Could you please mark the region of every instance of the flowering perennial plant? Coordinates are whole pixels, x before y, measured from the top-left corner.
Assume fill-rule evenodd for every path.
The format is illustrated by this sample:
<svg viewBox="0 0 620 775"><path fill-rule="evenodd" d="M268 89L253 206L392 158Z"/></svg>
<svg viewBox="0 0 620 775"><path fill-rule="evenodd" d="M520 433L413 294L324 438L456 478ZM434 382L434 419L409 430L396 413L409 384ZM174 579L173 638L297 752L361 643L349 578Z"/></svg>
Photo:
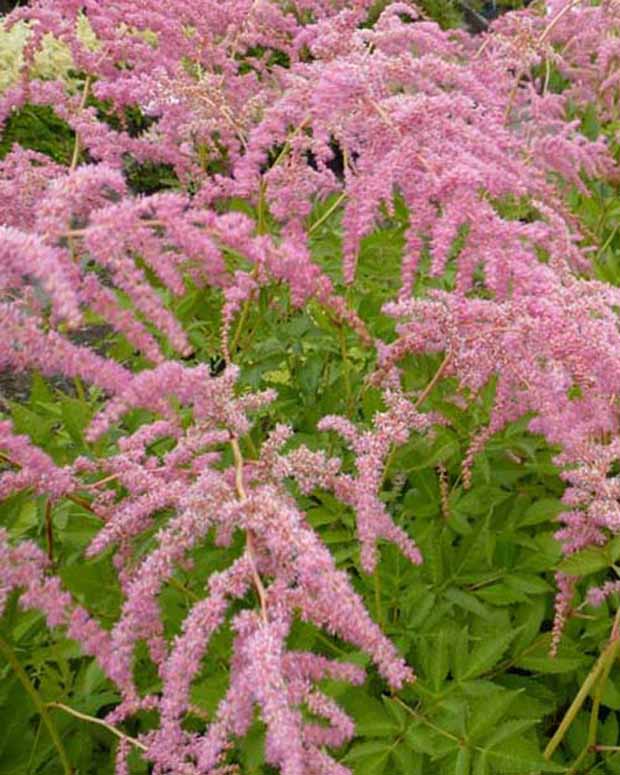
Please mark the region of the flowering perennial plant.
<svg viewBox="0 0 620 775"><path fill-rule="evenodd" d="M581 573L574 561L584 550L611 545L620 531L618 476L620 368L619 291L593 274L595 237L570 206L595 177L614 185L620 74L620 3L556 0L502 17L484 38L443 31L408 2L324 1L195 2L36 0L5 18L3 35L24 38L15 74L0 86L0 121L8 123L29 106L50 106L74 135L73 156L64 164L16 143L0 163L0 371L33 372L68 385L97 407L83 421L79 449L53 456L5 419L0 422L0 499L26 490L46 500L47 551L0 531L0 612L16 590L22 608L42 611L49 627L61 627L97 663L118 695L103 722L120 737L115 771L129 773L130 752L136 749L158 774L234 773L234 741L251 732L257 710L265 729L265 761L286 775L342 775L350 771L331 753L354 736L353 721L324 686L326 682L364 683L362 664L294 647L296 627L307 625L365 653L394 694L414 681L414 674L304 511L317 493L328 493L351 515L359 547L359 574L377 573L380 541L391 542L413 566L425 560L409 527L391 511L389 496L399 496L394 456L450 428L457 407L480 408L491 390L489 415L472 433L457 476L468 489L481 453L493 436L522 418L554 448L566 487L557 538L568 560L560 566L552 649L557 650ZM315 417L315 429L284 423L278 408L292 374L257 370L256 317L272 313L288 324L301 309L331 332L344 361L340 410ZM85 562L112 561L122 602L113 622L100 620L66 590L54 566L53 511L68 503L99 527L85 548ZM389 278L381 327L354 298L365 240L400 217L400 279ZM210 718L201 721L193 690L214 641L226 629L231 639L230 680ZM231 563L211 569L180 621L166 622L162 598L213 544ZM130 177L131 165L164 169L174 185L138 194ZM320 234L341 214L341 266L320 251ZM407 385L408 358L440 357L425 387ZM88 347L82 334L101 321L115 336L116 348ZM372 412L361 411L352 385L354 358L367 369L359 394L377 398ZM145 646L156 676L147 689L136 680L135 663ZM587 599L598 605L620 589L620 582L604 578ZM444 518L450 510L449 474L439 458ZM119 724L149 717L135 738L119 731ZM584 115L607 129L596 137L584 129ZM51 50L62 60L56 68L41 65ZM308 379L322 370L303 357ZM202 323L192 310L207 306Z"/></svg>

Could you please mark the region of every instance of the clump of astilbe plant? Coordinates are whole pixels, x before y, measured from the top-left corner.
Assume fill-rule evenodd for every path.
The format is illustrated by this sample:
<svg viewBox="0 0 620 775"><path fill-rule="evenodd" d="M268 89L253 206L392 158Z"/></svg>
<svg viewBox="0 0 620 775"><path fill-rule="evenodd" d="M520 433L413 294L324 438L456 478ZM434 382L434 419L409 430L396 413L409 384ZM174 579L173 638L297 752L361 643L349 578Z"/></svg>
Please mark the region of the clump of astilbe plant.
<svg viewBox="0 0 620 775"><path fill-rule="evenodd" d="M413 680L412 670L369 614L350 581L307 521L294 491L329 490L354 513L363 571L376 570L378 540L392 541L413 564L423 560L412 535L394 522L381 492L394 447L448 419L421 409L436 384L456 385L455 400L475 402L485 386L497 379L489 424L475 435L462 465L467 487L477 451L509 422L531 414L530 428L560 448L571 508L558 535L568 555L620 531L615 488L607 473L617 454L620 337L617 324L618 291L588 278L588 247L563 197L568 185L583 187L586 176L614 176L615 165L604 140L588 141L568 111L602 97L601 117L612 116L618 18L612 2L589 8L568 1L505 17L482 43L459 31L446 33L406 3L388 3L373 25L364 27L370 2L228 3L108 3L40 2L11 14L6 25L28 18L31 30L20 78L0 99L0 121L28 103L50 105L75 133L74 155L68 168L16 146L2 162L0 248L0 367L75 378L96 388L100 407L84 432L89 452L63 465L1 421L2 498L28 487L56 502L71 498L102 523L86 556L111 552L123 600L119 616L108 629L64 591L44 552L31 542L14 545L0 533L0 605L17 589L22 607L38 609L93 656L121 696L105 723L116 726L147 710L158 720L134 738L121 733L116 772L126 774L128 749L135 746L158 774L230 773L232 740L249 732L256 707L267 729L265 759L286 775L343 775L348 770L326 752L353 737L353 722L317 684L324 678L363 683L360 667L288 647L294 622L307 621L367 653L392 691ZM254 415L268 412L275 392L244 389L239 332L262 288L326 315L341 332L348 327L377 362L369 381L381 389L385 407L364 427L348 402L349 417L328 415L316 427L339 434L353 453L351 461L295 442L294 429L279 423L250 458L241 451ZM370 327L313 254L311 214L317 200L332 195L326 215L342 209L342 278L354 285L361 242L400 203L408 213L399 295L384 310L399 321L394 340L373 339ZM241 532L245 544L227 569L212 574L175 635L167 632L159 599L163 589L206 543L228 547ZM233 635L229 687L210 721L198 732L184 723L192 713L191 689L215 632L227 623ZM194 359L192 340L174 309L190 287L219 301L221 316L219 350L227 362L221 376ZM103 318L140 356L133 366L77 343L68 335L95 317ZM171 165L181 191L133 196L123 173L127 159ZM81 78L38 80L33 64L47 33L63 41ZM441 353L444 360L427 389L411 397L400 382L399 363L406 354ZM144 643L160 680L157 690L143 691L134 675L134 653ZM561 575L555 637L568 615L574 579ZM151 120L138 137L125 127L127 109L141 109ZM507 201L528 201L532 216L525 222L508 217ZM445 286L418 296L415 288L424 268ZM548 67L568 80L566 91L549 93ZM330 167L336 148L343 158L342 177ZM590 595L595 603L617 588L608 585ZM139 542L160 526L146 552ZM84 13L93 35L80 36ZM603 80L589 72L600 58ZM137 429L125 421L130 413L141 418Z"/></svg>

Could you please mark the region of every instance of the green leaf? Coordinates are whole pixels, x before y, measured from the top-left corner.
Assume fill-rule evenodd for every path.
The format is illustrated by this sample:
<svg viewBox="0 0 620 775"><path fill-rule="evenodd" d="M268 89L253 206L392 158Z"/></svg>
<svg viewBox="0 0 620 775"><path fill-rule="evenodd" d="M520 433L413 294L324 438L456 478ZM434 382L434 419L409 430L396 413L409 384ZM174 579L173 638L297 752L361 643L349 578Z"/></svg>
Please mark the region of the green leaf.
<svg viewBox="0 0 620 775"><path fill-rule="evenodd" d="M245 769L250 772L257 771L264 765L264 743L265 733L264 724L254 723L248 732L240 742L240 746L241 756Z"/></svg>
<svg viewBox="0 0 620 775"><path fill-rule="evenodd" d="M424 764L424 755L413 751L410 747L403 743L401 743L392 750L391 755L395 762L398 771L405 775L425 775Z"/></svg>
<svg viewBox="0 0 620 775"><path fill-rule="evenodd" d="M401 704L383 694L381 698L387 712L397 727L399 731L403 731L406 727L409 720L409 716Z"/></svg>
<svg viewBox="0 0 620 775"><path fill-rule="evenodd" d="M485 747L490 748L529 729L538 723L538 719L514 719L502 723L485 741Z"/></svg>
<svg viewBox="0 0 620 775"><path fill-rule="evenodd" d="M488 619L492 614L491 610L486 606L472 593L453 587L449 587L445 593L445 597L459 607L484 619Z"/></svg>
<svg viewBox="0 0 620 775"><path fill-rule="evenodd" d="M609 567L610 563L608 556L603 549L591 547L592 548L586 548L567 557L558 564L558 571L569 575L580 576L584 576Z"/></svg>
<svg viewBox="0 0 620 775"><path fill-rule="evenodd" d="M617 711L620 710L620 690L618 687L619 678L618 671L614 671L617 675L609 676L603 689L601 700L602 705Z"/></svg>
<svg viewBox="0 0 620 775"><path fill-rule="evenodd" d="M355 773L361 775L379 775L383 772L388 761L392 746L392 742L368 741L363 742L355 742L344 758L342 762L353 764Z"/></svg>
<svg viewBox="0 0 620 775"><path fill-rule="evenodd" d="M600 726L599 741L602 745L617 746L620 732L617 713L610 713L605 720Z"/></svg>
<svg viewBox="0 0 620 775"><path fill-rule="evenodd" d="M533 574L514 573L505 575L504 580L508 587L518 592L526 594L545 594L551 591L552 587L543 579Z"/></svg>
<svg viewBox="0 0 620 775"><path fill-rule="evenodd" d="M11 534L16 537L20 537L25 533L37 526L39 521L38 514L38 508L37 501L31 498L23 503L19 511L17 518L11 526Z"/></svg>
<svg viewBox="0 0 620 775"><path fill-rule="evenodd" d="M457 754L456 763L454 771L455 775L470 775L472 760L472 755L470 749L466 748L461 748Z"/></svg>
<svg viewBox="0 0 620 775"><path fill-rule="evenodd" d="M63 397L61 404L63 422L72 440L79 446L83 448L86 446L84 439L84 431L91 419L93 412L89 405L84 401L68 397Z"/></svg>
<svg viewBox="0 0 620 775"><path fill-rule="evenodd" d="M500 635L492 636L488 636L480 641L470 653L461 673L457 674L457 678L462 681L471 679L481 675L493 667L501 658L516 635L516 631L511 631Z"/></svg>
<svg viewBox="0 0 620 775"><path fill-rule="evenodd" d="M486 601L495 605L511 605L515 603L519 603L528 601L528 596L505 583L497 583L476 591L476 595Z"/></svg>
<svg viewBox="0 0 620 775"><path fill-rule="evenodd" d="M573 647L569 646L566 636L560 646L559 653L554 657L549 656L551 634L547 634L537 642L536 648L529 650L515 659L515 666L538 673L556 674L571 672L588 663L588 657L579 652Z"/></svg>
<svg viewBox="0 0 620 775"><path fill-rule="evenodd" d="M558 764L548 761L534 751L520 752L519 740L515 740L507 743L501 750L495 749L486 751L488 760L499 773L514 773L514 775L523 775L535 772L565 772L566 768Z"/></svg>
<svg viewBox="0 0 620 775"><path fill-rule="evenodd" d="M414 751L427 754L434 758L437 758L458 747L458 741L445 737L438 732L421 723L410 725L405 734L405 739Z"/></svg>
<svg viewBox="0 0 620 775"><path fill-rule="evenodd" d="M454 629L449 625L445 625L435 632L420 641L420 652L424 673L435 692L440 689L449 671L450 665L450 646L454 638Z"/></svg>
<svg viewBox="0 0 620 775"><path fill-rule="evenodd" d="M364 702L363 706L356 709L355 716L356 735L363 737L390 737L397 733L400 725L392 715L388 714L384 705L370 696Z"/></svg>
<svg viewBox="0 0 620 775"><path fill-rule="evenodd" d="M526 509L523 516L519 521L519 526L526 526L539 524L548 521L553 521L557 515L566 509L566 505L562 503L559 499L545 498L538 500Z"/></svg>
<svg viewBox="0 0 620 775"><path fill-rule="evenodd" d="M468 737L473 740L483 739L491 729L496 729L498 723L504 716L517 697L518 692L500 690L486 693L473 704L472 711L467 727Z"/></svg>

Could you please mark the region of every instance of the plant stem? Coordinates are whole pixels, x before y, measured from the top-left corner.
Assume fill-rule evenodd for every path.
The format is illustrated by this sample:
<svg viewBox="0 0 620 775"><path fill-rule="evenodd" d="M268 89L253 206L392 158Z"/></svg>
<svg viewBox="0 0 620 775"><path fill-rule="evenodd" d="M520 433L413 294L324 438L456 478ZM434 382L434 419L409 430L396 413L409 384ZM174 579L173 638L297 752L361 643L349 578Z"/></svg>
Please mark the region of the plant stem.
<svg viewBox="0 0 620 775"><path fill-rule="evenodd" d="M87 511L91 514L98 519L102 519L94 510L89 502L81 497L70 494L66 494L65 497L69 500Z"/></svg>
<svg viewBox="0 0 620 775"><path fill-rule="evenodd" d="M414 718L435 731L439 734L453 741L460 742L460 740L457 736L438 726L429 720L423 715L417 712L409 705L396 695L394 695L390 698L402 707Z"/></svg>
<svg viewBox="0 0 620 775"><path fill-rule="evenodd" d="M587 741L583 749L566 775L577 775L579 767L588 754L597 750L596 743L596 738L600 706L604 688L607 682L611 669L616 658L620 647L620 639L614 640L614 646L611 650L609 658L606 660L599 679L596 684L590 716Z"/></svg>
<svg viewBox="0 0 620 775"><path fill-rule="evenodd" d="M253 300L253 294L251 293L244 303L232 341L228 349L229 351L229 356L231 360L237 349L242 330L247 320L251 304Z"/></svg>
<svg viewBox="0 0 620 775"><path fill-rule="evenodd" d="M383 619L381 603L381 586L379 572L378 568L376 568L373 575L374 577L374 582L375 602L377 622L381 627L383 624Z"/></svg>
<svg viewBox="0 0 620 775"><path fill-rule="evenodd" d="M47 710L47 706L43 701L28 675L22 666L9 643L0 636L0 652L11 666L19 680L30 697L35 707L43 722L47 728L54 745L57 750L65 775L72 775L73 771L63 744L59 734Z"/></svg>
<svg viewBox="0 0 620 775"><path fill-rule="evenodd" d="M187 596L191 600L194 602L198 602L202 599L198 595L188 588L181 582L173 576L170 578L168 583L173 587Z"/></svg>
<svg viewBox="0 0 620 775"><path fill-rule="evenodd" d="M418 397L414 403L414 408L417 409L421 406L433 389L445 371L448 365L450 359L451 353L447 352L437 370L432 378Z"/></svg>
<svg viewBox="0 0 620 775"><path fill-rule="evenodd" d="M538 44L543 43L546 38L561 19L565 14L577 5L578 5L581 0L572 0L574 1L563 7L549 23L541 35L538 40Z"/></svg>
<svg viewBox="0 0 620 775"><path fill-rule="evenodd" d="M608 237L605 242L599 250L596 256L597 261L601 259L603 253L609 245L617 233L620 228L620 225L616 225L610 233Z"/></svg>
<svg viewBox="0 0 620 775"><path fill-rule="evenodd" d="M342 324L338 324L339 328L339 335L341 356L343 364L343 376L345 392L346 404L347 409L346 412L347 416L350 416L352 405L352 391L349 372L350 366L348 355L344 326Z"/></svg>
<svg viewBox="0 0 620 775"><path fill-rule="evenodd" d="M620 607L616 614L607 646L600 655L584 682L553 736L544 751L544 758L549 760L563 739L566 733L582 706L586 698L596 683L600 676L608 672L617 655L620 644L620 635L619 631L620 619Z"/></svg>
<svg viewBox="0 0 620 775"><path fill-rule="evenodd" d="M128 735L117 728L101 719L78 711L60 702L50 702L45 705L46 708L54 708L62 710L71 715L77 718L103 727L119 738L130 743L143 751L147 751L147 746L135 738Z"/></svg>
<svg viewBox="0 0 620 775"><path fill-rule="evenodd" d="M239 345L241 334L248 317L251 305L254 300L254 292L252 291L244 303L232 341L229 346L224 341L224 356L227 360L231 361ZM256 264L251 274L253 278L256 278L258 271L258 267ZM257 230L260 234L260 224Z"/></svg>
<svg viewBox="0 0 620 775"><path fill-rule="evenodd" d="M340 205L346 197L346 192L342 192L332 204L310 227L307 234L311 234L321 225L325 222Z"/></svg>
<svg viewBox="0 0 620 775"><path fill-rule="evenodd" d="M46 533L47 555L49 560L53 565L54 557L54 537L53 530L52 507L52 503L50 498L47 498L45 505L45 525Z"/></svg>
<svg viewBox="0 0 620 775"><path fill-rule="evenodd" d="M78 164L81 144L78 132L76 130L73 153L70 165L70 170L71 172L75 170ZM78 110L78 114L84 109L88 97L91 81L92 80L90 75L88 75L85 80L82 96Z"/></svg>
<svg viewBox="0 0 620 775"><path fill-rule="evenodd" d="M246 551L251 564L253 579L259 599L261 608L261 614L265 623L268 623L267 602L267 594L257 569L256 565L255 552L252 532L248 529L246 532ZM247 499L243 478L243 459L237 438L233 437L230 442L232 448L235 465L235 482L237 493L239 500L243 501Z"/></svg>
<svg viewBox="0 0 620 775"><path fill-rule="evenodd" d="M85 392L82 381L78 375L74 379L74 385L78 399L83 402L86 400Z"/></svg>

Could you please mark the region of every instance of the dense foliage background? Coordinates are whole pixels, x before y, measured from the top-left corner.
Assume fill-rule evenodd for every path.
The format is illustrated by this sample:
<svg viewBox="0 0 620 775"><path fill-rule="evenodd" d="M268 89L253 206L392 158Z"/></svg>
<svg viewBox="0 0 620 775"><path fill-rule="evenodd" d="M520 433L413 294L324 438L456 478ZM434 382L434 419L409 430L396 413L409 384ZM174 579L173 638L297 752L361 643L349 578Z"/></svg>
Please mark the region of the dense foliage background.
<svg viewBox="0 0 620 775"><path fill-rule="evenodd" d="M368 668L363 686L325 679L321 686L355 720L355 739L336 749L335 758L358 775L454 773L620 773L620 665L612 621L618 605L617 593L595 608L585 600L586 590L618 577L620 538L564 556L554 535L566 485L555 457L560 449L528 429L531 414L511 423L490 438L474 460L470 482L463 482L463 462L478 431L489 423L496 395L493 379L463 406L452 401L457 377L435 380L444 358L439 354L409 354L400 363L404 392L422 399L420 406L450 419L429 435L415 434L388 457L380 497L395 522L417 541L425 562L413 566L393 544L380 544L380 561L372 573L363 572L353 510L324 489L303 493L291 486L303 511L378 623L417 674L417 680L391 692L365 653L308 622L295 621L287 645ZM347 417L366 429L384 406L381 390L369 380L377 365L375 349L315 298L297 307L283 284L264 284L233 320L230 350L239 369L238 392L275 388L278 397L262 410L240 445L245 458L252 461L278 421L293 427L296 441L339 457L350 467L355 463L350 449L335 433L317 431L317 423L328 414ZM39 610L22 610L13 591L0 622L0 774L113 773L118 734L136 740L153 727L155 711L142 710L116 726L102 719L119 704L119 691L94 660L60 629L50 629ZM14 543L31 538L46 552L65 589L109 630L124 604L111 551L85 560L85 551L102 526L86 493L54 500L29 488L9 495L0 505L0 521ZM104 391L72 377L6 368L0 375L0 414L62 467L80 456L103 458L117 453L119 439L137 430L152 415L139 408L126 415L121 427L93 441L85 431L104 403ZM401 198L361 242L355 283L343 282L341 200L333 194L314 204L307 221L311 255L367 327L372 340L396 341L396 324L382 306L397 294L409 214ZM620 210L616 180L584 177L582 187L566 184L563 199L582 226L594 276L612 286L620 285ZM188 283L183 295L175 295L147 268L146 273L161 302L180 322L193 349L185 364L209 364L214 376L225 368L221 339L222 293ZM241 551L244 537L236 534L228 548L203 543L191 553L191 565L180 564L159 596L167 637L173 638L214 572L224 570ZM7 118L0 141L0 154L4 159L16 143L69 167L79 145L75 132L47 105L26 103ZM233 631L223 626L212 639L192 691L186 730L199 732L214 715L229 684ZM68 336L138 373L146 359L100 316L88 311L84 325ZM133 193L175 192L186 188L171 165L125 158L123 173ZM265 723L257 714L248 735L235 740L228 761L248 775L276 772L265 760ZM577 590L557 655L550 655L558 572L587 579ZM618 118L576 105L574 118L587 138L605 137L616 160ZM134 655L136 682L143 694L158 693L162 680L142 642ZM472 25L461 3L424 0L422 10L445 26ZM276 234L279 226L262 201L233 199L225 207L254 217L263 232ZM443 277L419 274L414 295L453 288L459 235ZM156 534L170 516L164 508L135 540L135 558L144 558L156 544ZM505 219L529 221L529 202L502 202ZM485 18L516 4L473 4L469 7ZM151 771L135 747L129 758L131 774ZM124 120L140 131L148 117L129 107ZM92 96L90 104L111 127L118 118ZM161 459L170 448L170 439L156 440L149 453ZM550 89L563 90L563 76L550 65ZM226 258L239 269L249 268L232 250ZM232 450L226 450L223 463L233 464Z"/></svg>

